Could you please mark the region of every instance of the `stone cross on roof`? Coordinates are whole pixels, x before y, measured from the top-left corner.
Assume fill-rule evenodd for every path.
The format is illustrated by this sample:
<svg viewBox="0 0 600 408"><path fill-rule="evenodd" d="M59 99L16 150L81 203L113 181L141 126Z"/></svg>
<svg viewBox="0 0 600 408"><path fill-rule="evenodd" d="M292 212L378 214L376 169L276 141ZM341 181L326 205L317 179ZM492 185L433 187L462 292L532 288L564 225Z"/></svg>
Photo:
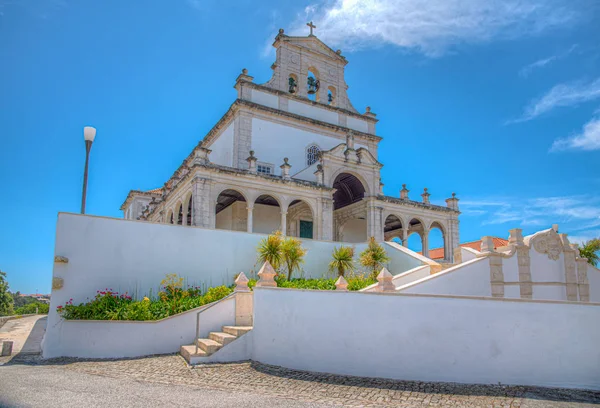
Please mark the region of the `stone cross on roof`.
<svg viewBox="0 0 600 408"><path fill-rule="evenodd" d="M318 28L313 24L312 20L311 22L306 24L306 25L310 27L310 34L308 35L313 36L313 29L316 28Z"/></svg>

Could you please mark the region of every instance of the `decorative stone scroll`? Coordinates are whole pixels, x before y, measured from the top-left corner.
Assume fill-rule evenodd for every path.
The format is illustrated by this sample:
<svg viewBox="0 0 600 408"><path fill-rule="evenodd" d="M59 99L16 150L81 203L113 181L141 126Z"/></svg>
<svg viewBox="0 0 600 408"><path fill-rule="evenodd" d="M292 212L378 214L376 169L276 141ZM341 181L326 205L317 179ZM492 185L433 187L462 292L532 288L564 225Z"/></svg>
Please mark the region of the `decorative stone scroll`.
<svg viewBox="0 0 600 408"><path fill-rule="evenodd" d="M547 254L548 258L552 260L558 260L563 249L561 241L557 234L552 230L534 237L533 237L532 241L533 246L536 251L540 253Z"/></svg>

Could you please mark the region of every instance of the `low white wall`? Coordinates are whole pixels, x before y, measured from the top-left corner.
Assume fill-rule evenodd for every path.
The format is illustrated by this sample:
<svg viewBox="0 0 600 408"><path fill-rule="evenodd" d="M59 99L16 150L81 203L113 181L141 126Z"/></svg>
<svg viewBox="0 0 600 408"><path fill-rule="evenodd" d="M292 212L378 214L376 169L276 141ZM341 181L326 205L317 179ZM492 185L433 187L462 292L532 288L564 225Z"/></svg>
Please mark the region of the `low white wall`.
<svg viewBox="0 0 600 408"><path fill-rule="evenodd" d="M395 276L403 272L408 271L420 266L434 263L429 259L415 252L394 242L384 242L383 246L390 260L387 266L388 270Z"/></svg>
<svg viewBox="0 0 600 408"><path fill-rule="evenodd" d="M475 259L480 252L468 247L460 247L461 253L462 262L465 262L470 260Z"/></svg>
<svg viewBox="0 0 600 408"><path fill-rule="evenodd" d="M95 321L89 320L81 321L60 319L56 313L50 314L42 346L43 358L60 357L107 358L136 357L157 354L164 354L178 352L181 345L193 344L195 336L197 312L206 308L201 314L200 321L200 338L206 338L211 331L221 331L223 325L235 325L235 301L234 296L220 301L209 308L205 306L177 315L157 321L144 322L126 321Z"/></svg>
<svg viewBox="0 0 600 408"><path fill-rule="evenodd" d="M410 283L424 278L429 276L431 268L427 265L417 267L405 272L395 275L392 280L396 288L401 287ZM378 282L365 288L360 290L368 292L376 291L378 284Z"/></svg>
<svg viewBox="0 0 600 408"><path fill-rule="evenodd" d="M442 271L438 273L410 283L406 285L398 287L397 290L405 293L436 294L470 296L491 296L491 289L489 267L489 260L486 258L479 258L466 262L462 263L454 267Z"/></svg>
<svg viewBox="0 0 600 408"><path fill-rule="evenodd" d="M324 291L310 291L258 288L254 292L255 317L253 335L253 359L261 362L295 369L338 374L410 380L492 384L500 383L560 387L600 389L598 365L600 358L600 305L551 302L414 295Z"/></svg>
<svg viewBox="0 0 600 408"><path fill-rule="evenodd" d="M592 302L600 302L600 270L597 268L589 265L587 274L589 283L590 299L588 299Z"/></svg>

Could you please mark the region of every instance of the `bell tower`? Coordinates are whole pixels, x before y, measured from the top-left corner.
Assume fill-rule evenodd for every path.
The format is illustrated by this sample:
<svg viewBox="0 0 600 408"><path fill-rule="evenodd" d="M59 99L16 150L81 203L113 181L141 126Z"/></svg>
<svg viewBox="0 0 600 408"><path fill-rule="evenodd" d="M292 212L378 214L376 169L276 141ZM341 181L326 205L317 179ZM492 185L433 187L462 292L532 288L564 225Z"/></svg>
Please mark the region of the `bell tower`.
<svg viewBox="0 0 600 408"><path fill-rule="evenodd" d="M321 41L313 33L314 26L311 22L307 24L310 28L310 34L306 37L286 35L281 28L273 44L276 49L276 61L272 64L273 76L264 86L301 97L312 99L320 103L337 107L358 113L349 100L347 94L348 87L344 78L344 68L348 62L345 57L341 55L341 50L334 51Z"/></svg>

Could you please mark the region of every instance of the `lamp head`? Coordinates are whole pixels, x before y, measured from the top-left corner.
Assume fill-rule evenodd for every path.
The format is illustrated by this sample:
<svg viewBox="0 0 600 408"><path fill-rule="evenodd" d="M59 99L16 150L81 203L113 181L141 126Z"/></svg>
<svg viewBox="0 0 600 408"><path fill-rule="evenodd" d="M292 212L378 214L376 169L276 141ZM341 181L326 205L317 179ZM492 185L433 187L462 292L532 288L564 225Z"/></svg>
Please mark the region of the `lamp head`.
<svg viewBox="0 0 600 408"><path fill-rule="evenodd" d="M84 137L85 141L88 141L93 142L96 134L96 129L93 127L87 126L85 127L84 128Z"/></svg>

